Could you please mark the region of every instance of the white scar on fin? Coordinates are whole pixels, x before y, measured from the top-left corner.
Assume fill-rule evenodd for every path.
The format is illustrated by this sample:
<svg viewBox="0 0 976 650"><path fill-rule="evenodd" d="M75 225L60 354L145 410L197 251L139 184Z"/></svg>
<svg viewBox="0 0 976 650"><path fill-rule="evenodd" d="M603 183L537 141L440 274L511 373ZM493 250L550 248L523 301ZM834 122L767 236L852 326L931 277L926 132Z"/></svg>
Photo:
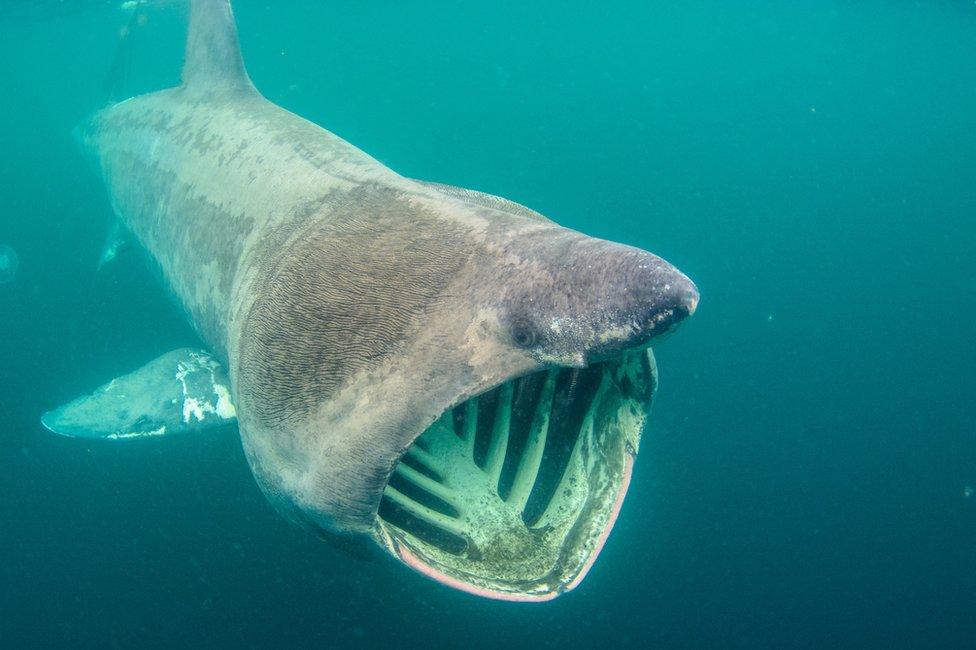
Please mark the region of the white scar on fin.
<svg viewBox="0 0 976 650"><path fill-rule="evenodd" d="M232 403L228 388L217 375L223 371L220 366L209 354L198 352L190 352L188 360L178 362L176 376L182 387L183 397L182 417L184 423L190 423L192 418L199 422L203 422L209 413L225 420L236 418L236 410ZM196 373L209 373L209 384L214 401L206 392L193 394L195 386L192 386ZM203 385L207 384L205 375Z"/></svg>
<svg viewBox="0 0 976 650"><path fill-rule="evenodd" d="M50 430L64 436L115 440L155 437L211 429L236 421L236 411L231 398L227 376L222 366L206 352L184 348L167 353L134 372L112 380L89 395L81 397L44 415L41 422Z"/></svg>

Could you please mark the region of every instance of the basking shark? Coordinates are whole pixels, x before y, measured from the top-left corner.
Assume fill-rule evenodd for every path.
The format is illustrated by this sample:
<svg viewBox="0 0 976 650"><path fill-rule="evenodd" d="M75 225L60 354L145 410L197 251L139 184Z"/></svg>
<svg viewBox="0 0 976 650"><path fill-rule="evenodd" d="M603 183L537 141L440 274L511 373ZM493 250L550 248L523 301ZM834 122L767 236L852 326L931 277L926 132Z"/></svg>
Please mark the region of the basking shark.
<svg viewBox="0 0 976 650"><path fill-rule="evenodd" d="M281 514L321 535L371 541L408 566L447 585L486 597L523 601L548 600L578 585L600 551L621 507L656 384L656 368L650 344L696 310L699 295L693 283L669 263L643 250L582 235L514 202L481 192L404 178L331 133L271 103L256 90L245 71L229 0L192 0L181 86L123 100L96 113L76 129L81 146L95 157L122 232L146 251L207 348L171 350L143 367L42 416L46 427L63 435L119 440L205 432L235 421L255 480Z"/></svg>

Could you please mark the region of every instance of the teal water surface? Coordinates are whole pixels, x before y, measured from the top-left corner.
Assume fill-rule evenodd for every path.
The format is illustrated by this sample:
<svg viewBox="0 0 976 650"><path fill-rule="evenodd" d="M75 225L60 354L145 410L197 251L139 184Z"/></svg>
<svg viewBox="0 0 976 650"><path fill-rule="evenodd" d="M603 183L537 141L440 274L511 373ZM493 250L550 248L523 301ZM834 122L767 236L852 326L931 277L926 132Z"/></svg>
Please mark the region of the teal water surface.
<svg viewBox="0 0 976 650"><path fill-rule="evenodd" d="M102 271L95 270L110 210L103 188L71 141L72 126L104 102L108 78L119 93L152 90L177 81L183 31L180 5L158 2L140 25L115 2L0 1L0 242L16 251L20 268L0 296L0 647L383 647L970 648L976 645L976 348L976 3L959 1L685 2L235 2L244 55L253 80L269 99L333 131L404 175L483 190L515 199L574 229L652 250L694 278L703 296L697 314L657 348L662 385L619 521L593 571L577 590L546 604L528 605L481 600L434 584L391 561L354 559L281 520L259 493L233 434L109 445L59 438L41 430L39 413L196 338L137 253L130 252Z"/></svg>

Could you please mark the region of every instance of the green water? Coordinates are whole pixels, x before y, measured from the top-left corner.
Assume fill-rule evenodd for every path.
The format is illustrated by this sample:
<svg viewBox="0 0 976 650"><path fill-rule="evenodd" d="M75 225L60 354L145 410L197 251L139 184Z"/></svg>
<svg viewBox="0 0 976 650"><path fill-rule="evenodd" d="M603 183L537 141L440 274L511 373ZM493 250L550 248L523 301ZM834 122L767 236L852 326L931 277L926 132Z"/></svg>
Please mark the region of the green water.
<svg viewBox="0 0 976 650"><path fill-rule="evenodd" d="M547 604L525 605L485 601L441 587L389 561L356 560L284 522L261 497L234 435L102 445L51 436L39 426L39 413L196 338L137 253L95 271L110 208L103 189L70 140L73 124L101 104L114 59L116 86L147 91L176 81L182 44L180 8L155 7L115 59L129 16L114 2L4 2L0 8L0 243L16 250L20 270L0 292L0 647L455 647L478 648L662 647L852 647L970 648L976 643L976 342L976 5L971 2L425 2L235 2L244 54L252 79L268 98L342 136L404 175L479 189L519 200L571 228L646 248L669 259L696 281L703 297L697 314L657 350L662 385L618 525L591 574L576 591Z"/></svg>

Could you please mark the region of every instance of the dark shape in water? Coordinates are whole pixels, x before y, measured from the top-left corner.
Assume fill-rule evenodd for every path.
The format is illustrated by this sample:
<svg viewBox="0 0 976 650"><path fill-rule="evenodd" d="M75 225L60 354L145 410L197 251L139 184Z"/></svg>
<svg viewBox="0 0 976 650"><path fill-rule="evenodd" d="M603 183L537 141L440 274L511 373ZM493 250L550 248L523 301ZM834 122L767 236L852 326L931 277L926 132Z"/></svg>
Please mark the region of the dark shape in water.
<svg viewBox="0 0 976 650"><path fill-rule="evenodd" d="M14 249L6 245L0 244L0 284L8 283L13 281L19 269L19 259Z"/></svg>

